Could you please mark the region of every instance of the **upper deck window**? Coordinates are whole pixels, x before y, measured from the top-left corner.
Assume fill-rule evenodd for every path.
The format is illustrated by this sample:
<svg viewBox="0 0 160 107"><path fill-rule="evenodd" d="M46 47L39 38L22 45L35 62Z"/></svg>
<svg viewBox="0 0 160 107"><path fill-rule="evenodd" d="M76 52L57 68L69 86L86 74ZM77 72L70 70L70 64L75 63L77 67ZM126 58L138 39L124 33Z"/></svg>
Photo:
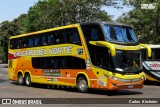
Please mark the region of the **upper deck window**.
<svg viewBox="0 0 160 107"><path fill-rule="evenodd" d="M98 25L81 25L82 30L85 38L87 42L88 41L104 41L105 39L104 40L104 35L103 35L101 27Z"/></svg>
<svg viewBox="0 0 160 107"><path fill-rule="evenodd" d="M13 49L29 48L43 46L53 45L64 44L72 44L79 45L81 46L82 44L80 38L79 32L77 28L65 28L67 29L62 29L49 32L42 33L38 34L32 35L21 37L10 39L10 48Z"/></svg>
<svg viewBox="0 0 160 107"><path fill-rule="evenodd" d="M105 34L107 40L110 41L125 42L138 42L138 41L131 27L124 26L112 25L104 25L103 27Z"/></svg>

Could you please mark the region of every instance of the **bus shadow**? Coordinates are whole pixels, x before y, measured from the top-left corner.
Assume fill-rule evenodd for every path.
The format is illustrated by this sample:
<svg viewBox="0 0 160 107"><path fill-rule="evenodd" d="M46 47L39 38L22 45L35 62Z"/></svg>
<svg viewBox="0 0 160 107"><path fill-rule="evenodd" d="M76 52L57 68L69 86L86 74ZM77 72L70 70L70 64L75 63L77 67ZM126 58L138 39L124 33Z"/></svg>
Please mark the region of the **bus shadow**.
<svg viewBox="0 0 160 107"><path fill-rule="evenodd" d="M142 94L144 93L136 91L130 90L126 90L112 91L101 90L95 89L91 89L85 94L91 94L104 95L113 96L128 95L133 95ZM45 89L54 90L64 91L71 92L77 92L78 94L78 92L77 88L73 87L61 86L52 85L38 84L32 84L32 86L30 87L35 88ZM17 85L18 85L17 82L12 82L12 84Z"/></svg>
<svg viewBox="0 0 160 107"><path fill-rule="evenodd" d="M160 86L160 82L155 81L151 81L147 80L146 82L145 80L145 85L149 85L156 86Z"/></svg>
<svg viewBox="0 0 160 107"><path fill-rule="evenodd" d="M90 94L94 94L103 95L113 96L126 95L131 95L142 94L144 93L136 91L128 90L121 90L115 91L111 91L97 90L93 89L89 91Z"/></svg>

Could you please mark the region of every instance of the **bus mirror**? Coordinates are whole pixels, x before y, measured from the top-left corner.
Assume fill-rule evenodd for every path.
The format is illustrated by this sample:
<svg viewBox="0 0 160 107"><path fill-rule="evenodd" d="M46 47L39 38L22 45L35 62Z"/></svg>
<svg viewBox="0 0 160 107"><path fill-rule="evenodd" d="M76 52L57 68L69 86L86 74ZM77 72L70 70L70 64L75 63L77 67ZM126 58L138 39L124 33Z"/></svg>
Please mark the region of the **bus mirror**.
<svg viewBox="0 0 160 107"><path fill-rule="evenodd" d="M140 44L140 46L145 47L147 49L148 57L151 57L151 52L152 54L151 50L152 49L148 46L144 44Z"/></svg>
<svg viewBox="0 0 160 107"><path fill-rule="evenodd" d="M113 56L116 56L116 51L114 46L107 42L101 41L89 41L90 44L104 47L108 47L110 49L111 55L111 56L115 57Z"/></svg>

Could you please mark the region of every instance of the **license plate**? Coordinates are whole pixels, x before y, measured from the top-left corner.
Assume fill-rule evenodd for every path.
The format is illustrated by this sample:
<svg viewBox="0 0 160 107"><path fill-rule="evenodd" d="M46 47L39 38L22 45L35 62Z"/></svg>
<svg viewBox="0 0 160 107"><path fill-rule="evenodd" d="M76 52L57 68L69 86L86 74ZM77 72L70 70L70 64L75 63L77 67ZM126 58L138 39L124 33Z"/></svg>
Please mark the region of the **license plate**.
<svg viewBox="0 0 160 107"><path fill-rule="evenodd" d="M133 88L133 85L128 85L128 88Z"/></svg>

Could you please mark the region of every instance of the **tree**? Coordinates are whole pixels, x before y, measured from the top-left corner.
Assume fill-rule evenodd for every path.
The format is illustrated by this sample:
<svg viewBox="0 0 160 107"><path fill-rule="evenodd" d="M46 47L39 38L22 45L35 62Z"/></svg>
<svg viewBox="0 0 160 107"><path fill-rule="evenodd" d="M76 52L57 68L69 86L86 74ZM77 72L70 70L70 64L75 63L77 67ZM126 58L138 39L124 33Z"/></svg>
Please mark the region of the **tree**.
<svg viewBox="0 0 160 107"><path fill-rule="evenodd" d="M2 46L0 46L0 54L1 52L0 56L0 60L5 61L5 55L4 50Z"/></svg>
<svg viewBox="0 0 160 107"><path fill-rule="evenodd" d="M10 36L13 36L18 35L22 33L23 24L22 21L26 15L24 14L21 15L17 18L10 22L9 21L5 21L0 24L0 46L1 44L0 49L1 56L0 54L1 59L3 57L4 62L7 62L8 52L8 40Z"/></svg>
<svg viewBox="0 0 160 107"><path fill-rule="evenodd" d="M105 3L106 0L42 0L44 1L40 1L35 5L29 9L27 16L24 21L25 27L26 29L23 30L26 32L30 32L54 27L59 26L75 23L90 21L100 20L109 21L107 20L111 21L111 17L104 11L101 10L101 8Z"/></svg>
<svg viewBox="0 0 160 107"><path fill-rule="evenodd" d="M20 35L18 34L26 33L43 29L51 28L53 27L65 25L75 23L90 21L102 20L103 21L111 21L111 16L108 15L105 11L101 10L102 6L113 6L117 8L121 7L122 6L118 6L117 0L39 0L34 6L30 7L30 8L27 14L23 14L19 16L19 17L10 22L9 21L5 21L1 23L0 24L0 45L1 45L0 49L1 55L0 57L3 57L4 60L7 61L8 49L8 38L11 36ZM124 0L119 0L122 1Z"/></svg>
<svg viewBox="0 0 160 107"><path fill-rule="evenodd" d="M140 42L145 43L159 43L160 41L160 12L159 14L160 8L160 1L158 0L131 0L129 1L130 5L134 6L134 9L127 14L122 15L117 21L124 23L127 23L133 26L135 30L137 35L138 35ZM142 7L143 5L141 4L147 4L152 5L150 4L155 4L156 9L142 9L141 5Z"/></svg>

